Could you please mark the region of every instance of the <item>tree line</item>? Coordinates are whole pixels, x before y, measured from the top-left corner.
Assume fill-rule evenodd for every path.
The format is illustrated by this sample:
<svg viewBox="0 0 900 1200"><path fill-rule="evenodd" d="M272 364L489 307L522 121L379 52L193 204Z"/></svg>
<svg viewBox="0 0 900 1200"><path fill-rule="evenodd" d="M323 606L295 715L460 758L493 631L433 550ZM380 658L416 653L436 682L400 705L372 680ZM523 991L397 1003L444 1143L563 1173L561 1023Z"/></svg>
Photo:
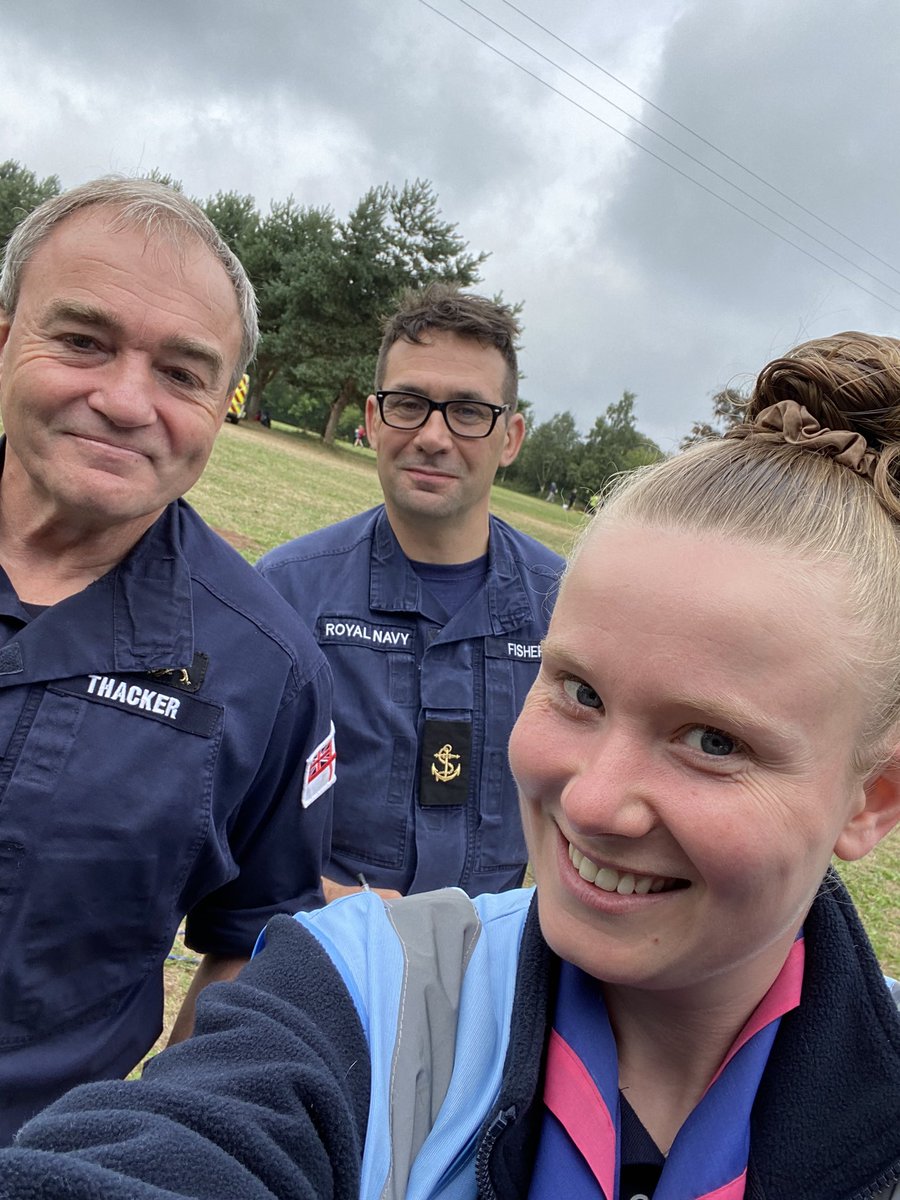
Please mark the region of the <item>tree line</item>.
<svg viewBox="0 0 900 1200"><path fill-rule="evenodd" d="M636 427L634 392L625 391L620 400L607 406L606 411L597 416L586 438L581 438L571 411L562 412L539 424L532 423L518 458L506 472L502 482L574 507L586 508L592 505L596 496L613 476L664 457L659 447Z"/></svg>
<svg viewBox="0 0 900 1200"><path fill-rule="evenodd" d="M416 180L398 187L387 183L369 189L344 218L328 207L302 206L292 196L260 212L252 195L229 190L199 203L246 268L258 295L261 333L259 352L251 368L251 412L264 407L271 417L320 433L326 443L352 435L373 382L382 319L402 291L438 279L468 288L478 285L488 252L473 252L455 224L445 219L430 181ZM581 436L572 413L565 410L538 424L527 398L521 402L529 432L519 458L504 472L503 482L522 491L553 496L584 508L611 476L662 457L660 449L636 427L635 395L628 391L598 415L586 436ZM42 179L14 160L0 163L0 250L17 223L43 200L61 191L55 174ZM155 171L153 177L180 188L179 182ZM716 429L698 422L691 435Z"/></svg>

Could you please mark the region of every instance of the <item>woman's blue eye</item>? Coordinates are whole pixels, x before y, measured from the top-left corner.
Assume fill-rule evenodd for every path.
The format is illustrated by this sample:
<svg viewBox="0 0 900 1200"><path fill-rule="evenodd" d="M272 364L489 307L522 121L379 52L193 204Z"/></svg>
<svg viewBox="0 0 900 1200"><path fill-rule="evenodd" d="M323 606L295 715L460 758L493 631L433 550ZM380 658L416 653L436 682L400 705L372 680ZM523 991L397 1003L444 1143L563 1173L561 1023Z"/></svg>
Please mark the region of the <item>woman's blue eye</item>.
<svg viewBox="0 0 900 1200"><path fill-rule="evenodd" d="M580 705L593 708L602 708L602 701L599 695L590 686L575 678L564 679L563 687L569 697Z"/></svg>
<svg viewBox="0 0 900 1200"><path fill-rule="evenodd" d="M731 755L741 747L737 739L722 731L709 727L696 727L688 731L685 737L685 742L693 748L699 750L703 753L712 756L722 757Z"/></svg>

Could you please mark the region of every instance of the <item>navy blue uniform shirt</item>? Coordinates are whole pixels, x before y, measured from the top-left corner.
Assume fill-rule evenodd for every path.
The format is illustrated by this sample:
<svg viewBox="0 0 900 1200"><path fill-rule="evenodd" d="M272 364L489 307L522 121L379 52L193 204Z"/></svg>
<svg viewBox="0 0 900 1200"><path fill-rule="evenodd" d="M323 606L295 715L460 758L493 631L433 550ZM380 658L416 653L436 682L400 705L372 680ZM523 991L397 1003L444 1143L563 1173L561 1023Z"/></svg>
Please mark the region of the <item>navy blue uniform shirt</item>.
<svg viewBox="0 0 900 1200"><path fill-rule="evenodd" d="M331 827L327 776L308 764L320 744L329 745L331 686L327 664L295 613L182 501L171 505L118 566L91 586L30 618L0 570L0 1141L8 1141L25 1118L78 1081L126 1074L158 1037L162 1021L162 963L185 913L187 942L196 952L249 957L256 936L272 913L318 905L323 844Z"/></svg>
<svg viewBox="0 0 900 1200"><path fill-rule="evenodd" d="M341 883L353 883L361 871L371 884L410 893L456 884L472 895L518 886L528 859L506 750L510 732L540 665L540 643L545 634L563 561L555 552L491 516L488 570L484 584L450 619L411 566L392 531L383 506L280 546L260 560L259 570L307 622L328 659L334 676L339 768L335 789L332 849L326 873Z"/></svg>

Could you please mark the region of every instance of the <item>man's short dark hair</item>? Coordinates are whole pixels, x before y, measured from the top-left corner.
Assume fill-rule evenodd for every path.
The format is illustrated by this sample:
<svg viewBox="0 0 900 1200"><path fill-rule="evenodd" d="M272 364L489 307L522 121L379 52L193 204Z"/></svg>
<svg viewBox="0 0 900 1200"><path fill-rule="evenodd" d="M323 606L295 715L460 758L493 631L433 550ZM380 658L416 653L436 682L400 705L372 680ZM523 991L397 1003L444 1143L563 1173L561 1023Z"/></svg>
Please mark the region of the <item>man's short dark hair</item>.
<svg viewBox="0 0 900 1200"><path fill-rule="evenodd" d="M409 289L401 295L396 311L384 320L384 332L376 365L375 387L380 390L384 381L387 355L394 344L402 339L412 343L422 343L422 334L449 332L461 337L477 340L482 346L496 348L504 357L507 367L503 390L503 401L515 411L518 391L518 373L516 341L521 331L512 307L479 295L461 291L456 285L435 281L420 290Z"/></svg>

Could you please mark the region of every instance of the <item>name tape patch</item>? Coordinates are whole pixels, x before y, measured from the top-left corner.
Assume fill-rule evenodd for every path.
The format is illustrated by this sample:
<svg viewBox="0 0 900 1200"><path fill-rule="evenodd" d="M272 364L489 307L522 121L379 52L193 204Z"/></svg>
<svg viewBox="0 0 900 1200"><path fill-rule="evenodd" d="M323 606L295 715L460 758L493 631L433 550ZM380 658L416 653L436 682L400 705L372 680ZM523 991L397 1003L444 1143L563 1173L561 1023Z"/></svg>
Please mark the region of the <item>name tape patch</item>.
<svg viewBox="0 0 900 1200"><path fill-rule="evenodd" d="M307 808L320 796L332 786L336 778L335 728L332 722L329 733L307 758L301 801L302 807Z"/></svg>
<svg viewBox="0 0 900 1200"><path fill-rule="evenodd" d="M143 675L137 676L118 676L102 674L91 674L49 684L50 690L102 704L163 723L202 737L210 737L220 718L221 708L184 694L178 694Z"/></svg>
<svg viewBox="0 0 900 1200"><path fill-rule="evenodd" d="M527 642L519 641L512 638L494 637L487 637L485 641L485 653L487 657L541 662L541 642Z"/></svg>
<svg viewBox="0 0 900 1200"><path fill-rule="evenodd" d="M316 625L316 637L319 644L326 643L361 644L381 649L395 649L412 651L414 647L414 633L411 629L377 623L350 617L319 616Z"/></svg>

